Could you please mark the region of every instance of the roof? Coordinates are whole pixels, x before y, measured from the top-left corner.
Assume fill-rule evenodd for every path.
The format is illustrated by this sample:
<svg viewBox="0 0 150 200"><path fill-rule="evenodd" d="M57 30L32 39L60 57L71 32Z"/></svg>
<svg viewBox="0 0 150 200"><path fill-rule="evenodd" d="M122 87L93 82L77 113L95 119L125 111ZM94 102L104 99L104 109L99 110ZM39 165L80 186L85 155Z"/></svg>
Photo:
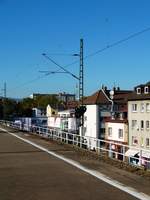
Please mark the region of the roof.
<svg viewBox="0 0 150 200"><path fill-rule="evenodd" d="M129 121L126 119L122 119L116 118L114 119L110 118L106 118L105 120L105 124L106 122L111 123L127 123Z"/></svg>
<svg viewBox="0 0 150 200"><path fill-rule="evenodd" d="M79 104L79 102L77 101L70 101L68 102L67 103L66 108L68 109L72 109L77 107Z"/></svg>
<svg viewBox="0 0 150 200"><path fill-rule="evenodd" d="M110 96L110 90L105 90L106 95L104 94L102 90L99 90L93 94L92 95L87 97L84 101L84 104L89 105L105 104L109 104L112 102L109 100ZM115 90L114 93L114 103L127 103L128 99L130 96L132 92L133 91L127 90ZM107 98L106 96L107 94Z"/></svg>
<svg viewBox="0 0 150 200"><path fill-rule="evenodd" d="M135 88L140 87L150 86L150 81L144 84L137 85Z"/></svg>
<svg viewBox="0 0 150 200"><path fill-rule="evenodd" d="M107 98L102 91L103 90L98 90L98 91L90 96L89 96L84 100L84 104L90 105L91 104L109 104L110 102ZM107 90L106 93L109 93L110 90Z"/></svg>
<svg viewBox="0 0 150 200"><path fill-rule="evenodd" d="M131 96L132 95L132 91L127 91L123 92L125 91L120 91L120 93L117 91L116 90L114 97L114 102L117 103L127 103L128 100Z"/></svg>
<svg viewBox="0 0 150 200"><path fill-rule="evenodd" d="M143 94L137 94L136 92L132 92L132 93L128 99L128 101L141 100L150 100L150 94L146 94L142 93Z"/></svg>

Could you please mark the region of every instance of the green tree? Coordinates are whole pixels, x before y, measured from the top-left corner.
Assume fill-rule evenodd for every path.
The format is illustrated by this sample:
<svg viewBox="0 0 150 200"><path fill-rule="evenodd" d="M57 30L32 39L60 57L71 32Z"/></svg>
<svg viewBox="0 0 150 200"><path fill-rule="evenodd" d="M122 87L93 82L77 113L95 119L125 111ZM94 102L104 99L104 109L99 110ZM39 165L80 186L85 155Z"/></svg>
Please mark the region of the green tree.
<svg viewBox="0 0 150 200"><path fill-rule="evenodd" d="M16 105L17 105L16 101L11 99L6 98L2 100L2 111L3 115L2 113L4 119L9 119L13 118L16 112Z"/></svg>
<svg viewBox="0 0 150 200"><path fill-rule="evenodd" d="M34 100L30 98L24 98L22 101L18 102L17 107L16 111L17 109L17 116L22 117L31 117L32 115L32 108L35 107L36 107L36 103L35 100Z"/></svg>
<svg viewBox="0 0 150 200"><path fill-rule="evenodd" d="M38 105L38 107L45 109L49 103L53 108L57 108L59 104L59 102L57 98L53 95L48 95L44 96L40 95L42 96L37 97L36 101L36 105Z"/></svg>

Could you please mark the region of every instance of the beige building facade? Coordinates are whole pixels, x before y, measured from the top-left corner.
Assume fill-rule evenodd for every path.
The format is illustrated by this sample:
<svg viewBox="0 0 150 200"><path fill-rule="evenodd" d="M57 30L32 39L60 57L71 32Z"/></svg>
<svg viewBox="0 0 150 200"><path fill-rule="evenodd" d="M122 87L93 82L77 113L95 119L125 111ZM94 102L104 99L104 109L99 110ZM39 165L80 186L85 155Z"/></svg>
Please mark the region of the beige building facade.
<svg viewBox="0 0 150 200"><path fill-rule="evenodd" d="M140 100L132 100L128 102L128 113L129 131L129 145L138 147L146 149L150 149L150 99L146 100L142 99Z"/></svg>
<svg viewBox="0 0 150 200"><path fill-rule="evenodd" d="M147 82L149 83L139 85L134 88L134 92L130 99L128 99L128 115L129 133L129 145L137 147L143 149L150 150L150 82Z"/></svg>

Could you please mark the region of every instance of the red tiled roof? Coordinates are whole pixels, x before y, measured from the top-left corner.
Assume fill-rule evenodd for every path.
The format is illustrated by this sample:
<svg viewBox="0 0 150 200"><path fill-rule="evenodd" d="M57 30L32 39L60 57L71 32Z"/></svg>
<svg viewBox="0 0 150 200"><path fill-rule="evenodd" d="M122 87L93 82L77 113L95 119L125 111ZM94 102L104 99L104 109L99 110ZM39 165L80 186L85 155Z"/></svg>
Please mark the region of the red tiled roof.
<svg viewBox="0 0 150 200"><path fill-rule="evenodd" d="M145 94L141 93L143 94L138 94L135 92L133 92L128 99L128 101L139 100L150 100L150 94Z"/></svg>
<svg viewBox="0 0 150 200"><path fill-rule="evenodd" d="M116 123L127 123L129 121L126 119L122 119L122 120L117 118L115 119L107 118L106 117L105 122Z"/></svg>
<svg viewBox="0 0 150 200"><path fill-rule="evenodd" d="M84 101L84 104L93 104L91 105L96 104L109 104L110 102L109 101L105 96L101 90L98 91L92 95L87 97ZM108 90L107 92L109 92Z"/></svg>
<svg viewBox="0 0 150 200"><path fill-rule="evenodd" d="M132 91L128 91L126 92L122 93L124 92L117 93L115 92L114 98L114 102L119 103L127 103L128 99L131 97L133 92Z"/></svg>
<svg viewBox="0 0 150 200"><path fill-rule="evenodd" d="M108 98L106 97L102 91L103 90L98 90L97 92L92 95L87 97L84 101L84 104L90 105L91 103L91 105L96 104L108 104L112 103L107 99L111 97L109 95L110 90L105 90L106 95L107 93ZM114 103L127 103L128 99L132 93L132 91L126 90L118 90L114 92Z"/></svg>
<svg viewBox="0 0 150 200"><path fill-rule="evenodd" d="M66 103L68 104L66 105L67 109L73 109L77 107L78 107L79 103L78 101L71 101Z"/></svg>

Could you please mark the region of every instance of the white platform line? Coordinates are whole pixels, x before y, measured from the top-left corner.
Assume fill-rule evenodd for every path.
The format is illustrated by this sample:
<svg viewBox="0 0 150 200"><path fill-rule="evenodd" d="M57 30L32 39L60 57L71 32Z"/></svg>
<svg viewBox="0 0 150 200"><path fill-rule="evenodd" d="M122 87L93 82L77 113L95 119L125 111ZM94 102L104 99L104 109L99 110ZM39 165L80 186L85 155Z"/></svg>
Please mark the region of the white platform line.
<svg viewBox="0 0 150 200"><path fill-rule="evenodd" d="M2 130L15 137L37 148L57 158L62 160L67 163L89 174L104 182L129 194L141 200L150 200L150 196L146 194L139 192L135 189L127 186L119 182L112 179L97 171L89 169L83 166L77 162L70 159L66 158L63 156L57 154L35 143L30 141L30 140L25 139L15 134L10 132L5 129L0 128L0 130Z"/></svg>

